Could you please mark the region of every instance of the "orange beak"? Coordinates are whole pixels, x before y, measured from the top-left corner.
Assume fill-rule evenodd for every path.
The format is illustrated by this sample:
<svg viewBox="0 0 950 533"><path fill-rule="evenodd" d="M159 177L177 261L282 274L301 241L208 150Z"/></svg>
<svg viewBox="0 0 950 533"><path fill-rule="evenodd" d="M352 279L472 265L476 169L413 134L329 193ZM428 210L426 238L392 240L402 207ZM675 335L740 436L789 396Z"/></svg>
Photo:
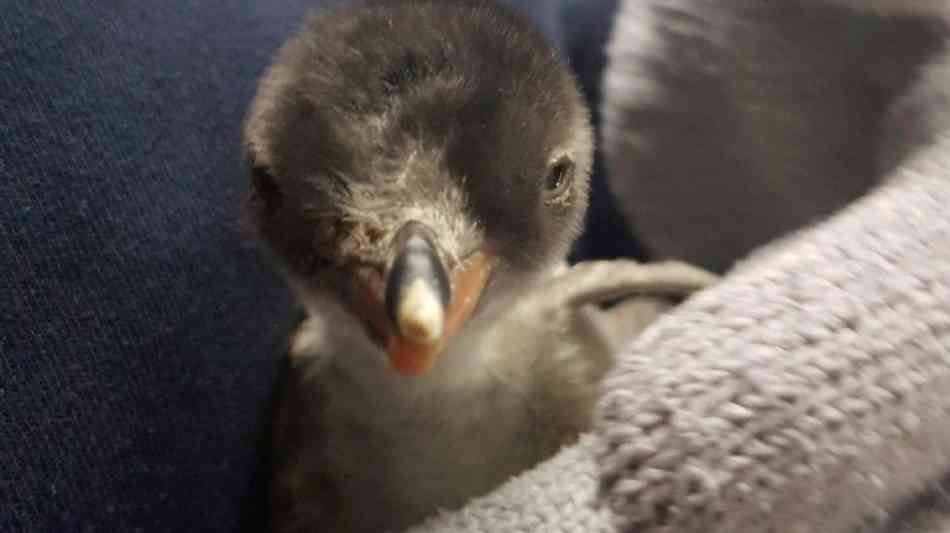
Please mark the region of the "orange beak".
<svg viewBox="0 0 950 533"><path fill-rule="evenodd" d="M402 238L398 239L396 259L384 278L374 271L360 270L354 272L358 293L354 311L365 323L371 335L385 350L391 365L399 374L406 376L419 376L430 370L451 340L465 324L476 307L492 271L491 253L481 251L472 254L450 273L446 273L422 227L412 223L400 233Z"/></svg>
<svg viewBox="0 0 950 533"><path fill-rule="evenodd" d="M405 376L419 376L431 369L440 354L451 339L465 323L478 303L491 272L491 263L487 253L478 252L469 257L451 276L451 298L445 318L444 332L432 342L421 342L409 339L400 333L390 334L386 346L387 353L394 370Z"/></svg>

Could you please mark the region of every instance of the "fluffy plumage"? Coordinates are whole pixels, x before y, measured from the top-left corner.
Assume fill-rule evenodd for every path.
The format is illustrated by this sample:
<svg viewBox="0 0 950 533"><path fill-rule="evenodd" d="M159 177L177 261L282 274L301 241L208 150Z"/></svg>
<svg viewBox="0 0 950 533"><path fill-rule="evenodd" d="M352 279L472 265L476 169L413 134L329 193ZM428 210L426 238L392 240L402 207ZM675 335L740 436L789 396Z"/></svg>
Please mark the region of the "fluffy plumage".
<svg viewBox="0 0 950 533"><path fill-rule="evenodd" d="M287 43L262 82L251 109L246 131L247 154L258 173L254 199L255 225L288 268L303 274L321 266L320 260L382 262L383 239L392 238L390 229L411 218L431 225L449 256L463 255L482 241L492 241L513 271L533 272L560 260L579 231L586 200L593 137L586 108L573 78L537 29L517 15L486 1L398 1L368 2L313 14L301 34ZM571 157L577 178L566 195L544 200L541 184L553 161L563 156ZM312 230L316 225L327 242L314 245ZM316 248L330 256L307 257Z"/></svg>

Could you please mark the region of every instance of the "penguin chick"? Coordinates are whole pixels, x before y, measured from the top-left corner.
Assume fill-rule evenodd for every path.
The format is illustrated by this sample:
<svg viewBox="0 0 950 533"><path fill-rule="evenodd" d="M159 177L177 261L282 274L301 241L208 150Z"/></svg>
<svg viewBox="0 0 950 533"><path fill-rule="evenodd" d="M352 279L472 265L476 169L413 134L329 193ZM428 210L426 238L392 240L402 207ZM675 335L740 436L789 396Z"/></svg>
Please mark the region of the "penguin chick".
<svg viewBox="0 0 950 533"><path fill-rule="evenodd" d="M274 512L277 530L375 532L402 529L441 508L454 508L554 453L563 441L587 426L595 383L609 365L610 342L597 329L591 303L670 281L673 293L687 293L708 282L704 273L678 271L645 277L642 265L622 261L598 271L583 266L563 272L566 253L578 234L587 204L593 137L586 108L574 78L539 31L519 15L485 0L378 0L316 12L280 52L258 87L245 128L245 147L252 174L247 219L311 318L295 340L293 368L283 393L275 437Z"/></svg>

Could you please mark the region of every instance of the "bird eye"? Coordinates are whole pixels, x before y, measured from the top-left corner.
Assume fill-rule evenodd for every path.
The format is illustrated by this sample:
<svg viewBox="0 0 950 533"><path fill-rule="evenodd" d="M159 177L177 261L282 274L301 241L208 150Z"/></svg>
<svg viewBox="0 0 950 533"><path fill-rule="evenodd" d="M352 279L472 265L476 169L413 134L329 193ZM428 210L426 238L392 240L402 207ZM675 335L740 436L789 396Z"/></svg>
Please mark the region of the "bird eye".
<svg viewBox="0 0 950 533"><path fill-rule="evenodd" d="M251 164L251 177L254 194L263 201L266 206L271 209L275 208L281 197L281 192L271 171L266 166Z"/></svg>
<svg viewBox="0 0 950 533"><path fill-rule="evenodd" d="M544 192L547 199L553 199L562 195L570 186L573 181L575 166L572 160L566 157L562 157L555 162L549 170L544 181Z"/></svg>

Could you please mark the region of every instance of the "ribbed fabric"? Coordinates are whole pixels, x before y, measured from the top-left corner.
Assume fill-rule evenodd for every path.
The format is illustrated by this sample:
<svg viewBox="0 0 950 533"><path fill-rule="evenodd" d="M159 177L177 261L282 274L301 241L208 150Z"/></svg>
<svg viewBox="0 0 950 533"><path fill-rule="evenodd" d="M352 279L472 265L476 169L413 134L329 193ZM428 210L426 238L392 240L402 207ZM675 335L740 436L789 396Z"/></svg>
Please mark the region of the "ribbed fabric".
<svg viewBox="0 0 950 533"><path fill-rule="evenodd" d="M261 529L263 462L258 450L280 353L294 313L287 293L244 240L237 226L238 210L247 179L240 148L240 126L257 77L284 35L295 29L305 1L254 6L241 2L129 2L14 0L0 6L0 263L0 531L234 531L242 525Z"/></svg>
<svg viewBox="0 0 950 533"><path fill-rule="evenodd" d="M615 513L618 529L648 532L849 532L858 527L910 530L916 498L950 474L950 201L950 8L934 3L928 15L907 20L882 11L861 13L826 2L805 0L797 4L656 0L625 2L611 46L609 156L618 172L612 182L643 193L634 203L650 201L670 207L632 215L664 254L682 253L707 265L733 260L735 252L710 244L724 235L743 235L727 245L755 246L810 218L814 226L766 246L730 272L722 285L701 295L642 335L608 381L601 408L600 499ZM816 217L860 191L859 183L885 183L823 223ZM667 155L669 144L655 142L676 133L697 157L683 164ZM635 117L668 118L641 125ZM714 236L695 230L703 219Z"/></svg>
<svg viewBox="0 0 950 533"><path fill-rule="evenodd" d="M885 519L904 501L937 482L950 470L950 251L950 179L909 175L829 223L690 301L641 337L607 383L601 428L604 448L599 455L601 494L623 530L667 532L846 532L867 520Z"/></svg>

